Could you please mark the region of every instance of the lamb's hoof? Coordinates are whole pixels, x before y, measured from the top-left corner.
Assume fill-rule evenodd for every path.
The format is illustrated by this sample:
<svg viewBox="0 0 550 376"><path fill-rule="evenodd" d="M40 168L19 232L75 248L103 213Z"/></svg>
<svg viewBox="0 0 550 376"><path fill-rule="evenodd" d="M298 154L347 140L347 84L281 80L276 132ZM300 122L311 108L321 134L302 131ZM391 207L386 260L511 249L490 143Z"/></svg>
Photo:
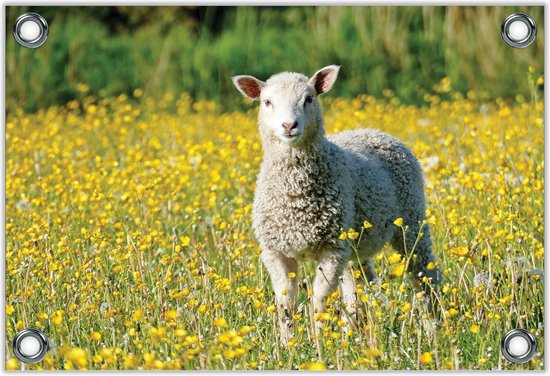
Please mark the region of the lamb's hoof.
<svg viewBox="0 0 550 376"><path fill-rule="evenodd" d="M369 278L368 285L372 286L376 286L380 288L382 284L382 280L378 277L376 276L371 277L373 278Z"/></svg>
<svg viewBox="0 0 550 376"><path fill-rule="evenodd" d="M324 324L320 321L318 321L316 320L314 324L315 328L315 336L320 339L321 338L323 337L324 328Z"/></svg>
<svg viewBox="0 0 550 376"><path fill-rule="evenodd" d="M290 343L293 338L293 336L287 333L281 333L280 340L281 347L288 348Z"/></svg>
<svg viewBox="0 0 550 376"><path fill-rule="evenodd" d="M286 319L282 321L281 320L280 329L280 341L282 346L286 348L289 344L294 336L292 330L290 323L290 320Z"/></svg>
<svg viewBox="0 0 550 376"><path fill-rule="evenodd" d="M349 332L351 330L355 330L358 326L358 310L354 304L348 304L346 308L341 311L340 319L344 322L342 327L345 333Z"/></svg>

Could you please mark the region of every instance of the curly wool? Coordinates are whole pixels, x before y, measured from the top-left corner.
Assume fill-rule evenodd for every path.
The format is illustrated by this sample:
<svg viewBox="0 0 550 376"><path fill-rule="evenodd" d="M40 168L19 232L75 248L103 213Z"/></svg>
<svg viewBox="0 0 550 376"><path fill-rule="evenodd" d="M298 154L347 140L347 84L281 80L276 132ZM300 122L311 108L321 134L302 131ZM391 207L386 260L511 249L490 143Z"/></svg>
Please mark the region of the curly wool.
<svg viewBox="0 0 550 376"><path fill-rule="evenodd" d="M402 244L402 231L392 223L399 216L414 229L416 223L423 220L425 215L425 206L423 182L420 166L410 150L394 137L375 129L362 129L343 132L320 139L305 149L269 149L269 157L264 160L258 178L253 207L253 228L256 236L264 249L276 249L292 258L315 258L315 252L328 246L340 247L338 239L341 229L360 228L366 219L374 226L363 234L361 253L364 258L368 258L380 250L384 244L396 238L397 245Z"/></svg>

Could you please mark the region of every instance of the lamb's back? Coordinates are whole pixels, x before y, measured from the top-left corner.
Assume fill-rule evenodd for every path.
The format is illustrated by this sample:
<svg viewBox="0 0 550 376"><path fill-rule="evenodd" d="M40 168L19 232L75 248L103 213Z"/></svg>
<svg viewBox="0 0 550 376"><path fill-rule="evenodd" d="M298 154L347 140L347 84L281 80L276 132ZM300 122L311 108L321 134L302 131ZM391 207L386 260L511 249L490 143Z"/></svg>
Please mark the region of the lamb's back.
<svg viewBox="0 0 550 376"><path fill-rule="evenodd" d="M384 132L374 129L360 129L344 131L333 135L327 136L329 140L358 158L367 162L375 160L379 160L382 164L384 168L389 174L396 187L396 191L407 191L412 188L419 189L423 192L423 182L421 168L416 158L408 147L396 138Z"/></svg>
<svg viewBox="0 0 550 376"><path fill-rule="evenodd" d="M356 188L356 226L360 226L366 218L375 226L366 233L371 233L371 239L366 239L365 244L370 244L367 253L372 254L384 243L390 239L395 228L392 223L398 217L409 217L410 208L414 211L422 211L424 206L422 177L419 164L409 148L396 138L378 130L372 129L358 129L345 131L327 136L328 140L341 148L348 154L349 164L354 172Z"/></svg>

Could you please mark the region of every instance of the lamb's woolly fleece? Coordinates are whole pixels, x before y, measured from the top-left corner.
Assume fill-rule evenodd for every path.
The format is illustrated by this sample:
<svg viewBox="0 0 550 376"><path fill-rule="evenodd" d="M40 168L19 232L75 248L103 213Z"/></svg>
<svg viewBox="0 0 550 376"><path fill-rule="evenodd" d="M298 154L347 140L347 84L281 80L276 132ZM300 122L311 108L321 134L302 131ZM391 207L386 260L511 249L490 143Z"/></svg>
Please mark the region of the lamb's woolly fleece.
<svg viewBox="0 0 550 376"><path fill-rule="evenodd" d="M258 177L253 208L253 227L263 249L280 251L290 258L316 258L316 252L328 246L341 249L343 242L338 239L342 228L359 230L366 219L373 225L363 236L361 243L363 257L367 258L379 251L384 244L391 241L398 249L403 250L402 230L392 223L399 216L411 227L408 244L413 245L418 231L418 222L425 218L425 205L422 175L419 164L409 149L394 137L374 129L363 129L343 132L325 138L321 137L304 149L265 148L267 153ZM429 230L426 224L423 230L424 234L417 249L419 259L417 264L424 266L431 260Z"/></svg>

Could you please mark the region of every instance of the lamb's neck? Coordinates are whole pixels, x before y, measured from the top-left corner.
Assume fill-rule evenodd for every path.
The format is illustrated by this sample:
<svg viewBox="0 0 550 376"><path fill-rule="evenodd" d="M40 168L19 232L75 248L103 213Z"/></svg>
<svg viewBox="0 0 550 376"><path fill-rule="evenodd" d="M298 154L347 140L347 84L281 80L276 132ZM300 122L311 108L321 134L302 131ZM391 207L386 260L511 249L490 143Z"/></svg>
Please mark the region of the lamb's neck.
<svg viewBox="0 0 550 376"><path fill-rule="evenodd" d="M316 167L320 167L326 164L327 158L327 154L329 147L329 143L324 137L320 137L316 142L310 143L306 146L298 147L294 147L282 144L274 145L270 145L264 148L264 163L271 168L279 169L298 168L302 166Z"/></svg>

